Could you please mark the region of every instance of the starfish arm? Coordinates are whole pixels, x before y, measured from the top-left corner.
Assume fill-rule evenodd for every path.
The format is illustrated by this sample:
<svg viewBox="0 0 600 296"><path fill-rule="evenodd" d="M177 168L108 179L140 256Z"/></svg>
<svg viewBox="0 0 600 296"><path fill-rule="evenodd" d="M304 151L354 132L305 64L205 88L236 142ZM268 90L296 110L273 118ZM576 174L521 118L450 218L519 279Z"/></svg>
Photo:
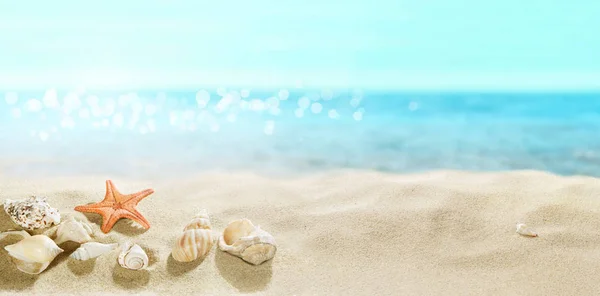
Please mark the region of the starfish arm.
<svg viewBox="0 0 600 296"><path fill-rule="evenodd" d="M106 192L105 197L103 201L113 201L120 202L119 195L120 197L120 194L116 188L112 180L106 180Z"/></svg>
<svg viewBox="0 0 600 296"><path fill-rule="evenodd" d="M126 197L126 203L130 204L134 204L137 205L141 200L154 193L154 190L152 189L147 189L137 193L131 194Z"/></svg>
<svg viewBox="0 0 600 296"><path fill-rule="evenodd" d="M130 219L138 223L143 227L147 229L151 228L149 223L142 214L135 209L133 208L129 208L123 213L123 217L126 218Z"/></svg>
<svg viewBox="0 0 600 296"><path fill-rule="evenodd" d="M108 233L112 228L117 221L122 217L121 213L119 213L123 210L119 211L115 211L111 213L109 217L104 217L103 222L101 227L101 231L104 233Z"/></svg>

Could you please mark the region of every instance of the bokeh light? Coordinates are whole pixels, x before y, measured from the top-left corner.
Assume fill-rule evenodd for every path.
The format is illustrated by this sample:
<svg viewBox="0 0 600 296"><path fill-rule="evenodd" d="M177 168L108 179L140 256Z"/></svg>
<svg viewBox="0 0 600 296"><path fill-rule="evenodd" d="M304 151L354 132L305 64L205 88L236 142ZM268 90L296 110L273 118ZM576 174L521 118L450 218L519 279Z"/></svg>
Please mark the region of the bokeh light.
<svg viewBox="0 0 600 296"><path fill-rule="evenodd" d="M255 92L251 99L249 88L240 90L220 88L211 93L204 88L190 93L178 92L104 92L87 92L83 89L72 91L50 88L39 93L19 93L12 91L3 93L10 120L26 118L31 126L26 130L31 136L44 142L58 139L72 131L92 128L101 131L127 130L134 133L147 136L160 130L176 130L186 132L209 132L216 133L233 128L237 125L261 131L264 135L275 136L275 126L284 131L289 120L299 120L303 118L314 118L320 120L338 120L348 118L355 122L363 120L365 111L361 101L363 97L362 93L355 91L346 95L327 89L316 91L293 92L287 89L280 89L270 92ZM420 106L414 101L407 105L412 112ZM252 120L259 120L261 127L255 125Z"/></svg>

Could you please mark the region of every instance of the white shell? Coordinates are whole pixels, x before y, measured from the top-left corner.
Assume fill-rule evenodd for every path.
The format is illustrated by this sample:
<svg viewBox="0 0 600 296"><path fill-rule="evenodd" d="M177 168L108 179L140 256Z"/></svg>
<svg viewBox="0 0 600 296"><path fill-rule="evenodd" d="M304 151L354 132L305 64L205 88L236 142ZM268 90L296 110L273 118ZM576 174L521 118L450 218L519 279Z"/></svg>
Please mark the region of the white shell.
<svg viewBox="0 0 600 296"><path fill-rule="evenodd" d="M518 223L517 226L516 232L521 235L533 237L537 237L538 235L537 233L527 227L528 226L522 223Z"/></svg>
<svg viewBox="0 0 600 296"><path fill-rule="evenodd" d="M69 218L58 226L55 240L56 244L60 244L67 241L72 241L78 243L84 243L92 240L91 236L90 236L93 232L91 226L87 223L79 221L76 221L74 217L69 216Z"/></svg>
<svg viewBox="0 0 600 296"><path fill-rule="evenodd" d="M263 230L258 226L254 226L250 220L246 219L241 219L230 222L219 239L219 248L222 250L239 257L245 261L253 264L258 265L268 260L272 259L275 255L277 248L275 240L273 236L267 232Z"/></svg>
<svg viewBox="0 0 600 296"><path fill-rule="evenodd" d="M147 267L149 262L149 258L143 249L138 245L127 242L122 246L122 250L118 258L118 263L124 268L134 270L138 270L143 269Z"/></svg>
<svg viewBox="0 0 600 296"><path fill-rule="evenodd" d="M87 260L95 258L107 253L117 248L119 244L117 243L110 244L106 244L95 242L88 242L83 244L70 255L70 257L79 260Z"/></svg>
<svg viewBox="0 0 600 296"><path fill-rule="evenodd" d="M58 254L63 253L62 249L58 247L54 241L45 235L36 235L32 236L24 231L10 231L0 235L0 239L1 239L10 234L18 234L24 237L24 239L14 244L6 246L5 249L8 252L16 266L21 271L30 274L38 274L45 270Z"/></svg>
<svg viewBox="0 0 600 296"><path fill-rule="evenodd" d="M7 199L4 203L4 209L9 216L11 217L12 221L25 229L31 230L43 228L51 226L53 224L60 224L60 215L58 210L51 207L46 201L45 197L32 196L26 199L18 201Z"/></svg>
<svg viewBox="0 0 600 296"><path fill-rule="evenodd" d="M183 233L177 238L172 250L172 256L176 261L183 262L189 262L206 256L212 248L215 240L211 227L210 221L206 210L202 210L199 214L194 217L186 226Z"/></svg>

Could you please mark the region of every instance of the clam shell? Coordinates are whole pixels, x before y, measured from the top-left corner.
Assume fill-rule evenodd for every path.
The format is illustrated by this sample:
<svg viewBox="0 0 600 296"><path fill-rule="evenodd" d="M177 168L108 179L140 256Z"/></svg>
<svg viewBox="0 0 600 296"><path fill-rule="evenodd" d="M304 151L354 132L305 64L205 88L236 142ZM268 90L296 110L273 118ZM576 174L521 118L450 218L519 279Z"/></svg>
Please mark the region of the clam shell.
<svg viewBox="0 0 600 296"><path fill-rule="evenodd" d="M78 243L83 243L91 241L92 239L90 235L93 233L91 226L87 223L75 220L71 215L68 219L59 225L56 231L56 235L55 242L58 244L68 241L72 241Z"/></svg>
<svg viewBox="0 0 600 296"><path fill-rule="evenodd" d="M219 239L218 245L220 249L238 257L251 264L258 265L273 258L276 254L277 246L274 237L269 233L263 230L258 226L254 226L250 220L246 219L240 219L230 222Z"/></svg>
<svg viewBox="0 0 600 296"><path fill-rule="evenodd" d="M4 203L4 209L14 223L25 229L32 230L48 227L54 224L60 224L60 216L59 211L48 204L45 197L32 196L24 200L13 200L7 199Z"/></svg>
<svg viewBox="0 0 600 296"><path fill-rule="evenodd" d="M521 235L525 236L536 237L539 235L528 227L526 224L520 223L516 225L518 226L517 227L516 232Z"/></svg>
<svg viewBox="0 0 600 296"><path fill-rule="evenodd" d="M55 257L59 254L63 252L63 249L59 248L53 240L44 235L38 235L30 236L24 235L24 239L14 244L6 246L5 249L12 258L13 262L20 271L30 274L38 274L45 270ZM1 238L5 236L0 236Z"/></svg>
<svg viewBox="0 0 600 296"><path fill-rule="evenodd" d="M132 270L139 270L143 269L147 267L149 262L149 258L143 249L138 245L127 242L122 246L122 250L118 258L118 262L121 267Z"/></svg>
<svg viewBox="0 0 600 296"><path fill-rule="evenodd" d="M70 257L79 260L87 260L95 258L107 253L117 248L119 243L106 244L95 242L88 242L83 244L70 255Z"/></svg>

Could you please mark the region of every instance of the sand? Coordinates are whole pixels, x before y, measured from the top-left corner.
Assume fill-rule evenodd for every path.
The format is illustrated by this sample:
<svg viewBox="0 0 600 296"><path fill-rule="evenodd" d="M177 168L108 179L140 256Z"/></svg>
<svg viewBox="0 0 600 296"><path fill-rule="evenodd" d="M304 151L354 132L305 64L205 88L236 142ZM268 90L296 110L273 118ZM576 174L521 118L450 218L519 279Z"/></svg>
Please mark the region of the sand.
<svg viewBox="0 0 600 296"><path fill-rule="evenodd" d="M4 175L0 180L0 198L23 198L31 194L47 195L50 203L65 214L74 213L78 219L89 219L93 224L97 241L107 242L131 240L141 245L151 257L149 271L130 271L117 266L117 250L91 261L77 261L67 257L78 245L71 243L60 245L66 250L39 276L28 275L17 271L4 249L0 251L0 294L110 295L226 295L251 293L265 295L596 295L600 293L600 180L586 177L562 177L535 171L480 173L441 171L407 175L397 175L358 171L343 171L285 178L260 176L249 173L209 173L177 179L133 180L115 177L114 181L120 192L127 193L151 187L157 191L137 206L153 226L147 231L126 220L120 220L109 234L99 232L100 215L73 212L73 206L101 200L104 195L104 181L109 176L30 179L14 179ZM275 258L259 266L253 266L214 247L204 260L184 264L173 261L170 251L175 238L185 223L202 207L210 211L214 228L219 232L233 219L248 218L276 237L279 247ZM538 238L523 237L515 233L516 222L526 223L540 233ZM16 227L2 211L0 226L1 231ZM1 247L17 242L17 236L0 241Z"/></svg>

